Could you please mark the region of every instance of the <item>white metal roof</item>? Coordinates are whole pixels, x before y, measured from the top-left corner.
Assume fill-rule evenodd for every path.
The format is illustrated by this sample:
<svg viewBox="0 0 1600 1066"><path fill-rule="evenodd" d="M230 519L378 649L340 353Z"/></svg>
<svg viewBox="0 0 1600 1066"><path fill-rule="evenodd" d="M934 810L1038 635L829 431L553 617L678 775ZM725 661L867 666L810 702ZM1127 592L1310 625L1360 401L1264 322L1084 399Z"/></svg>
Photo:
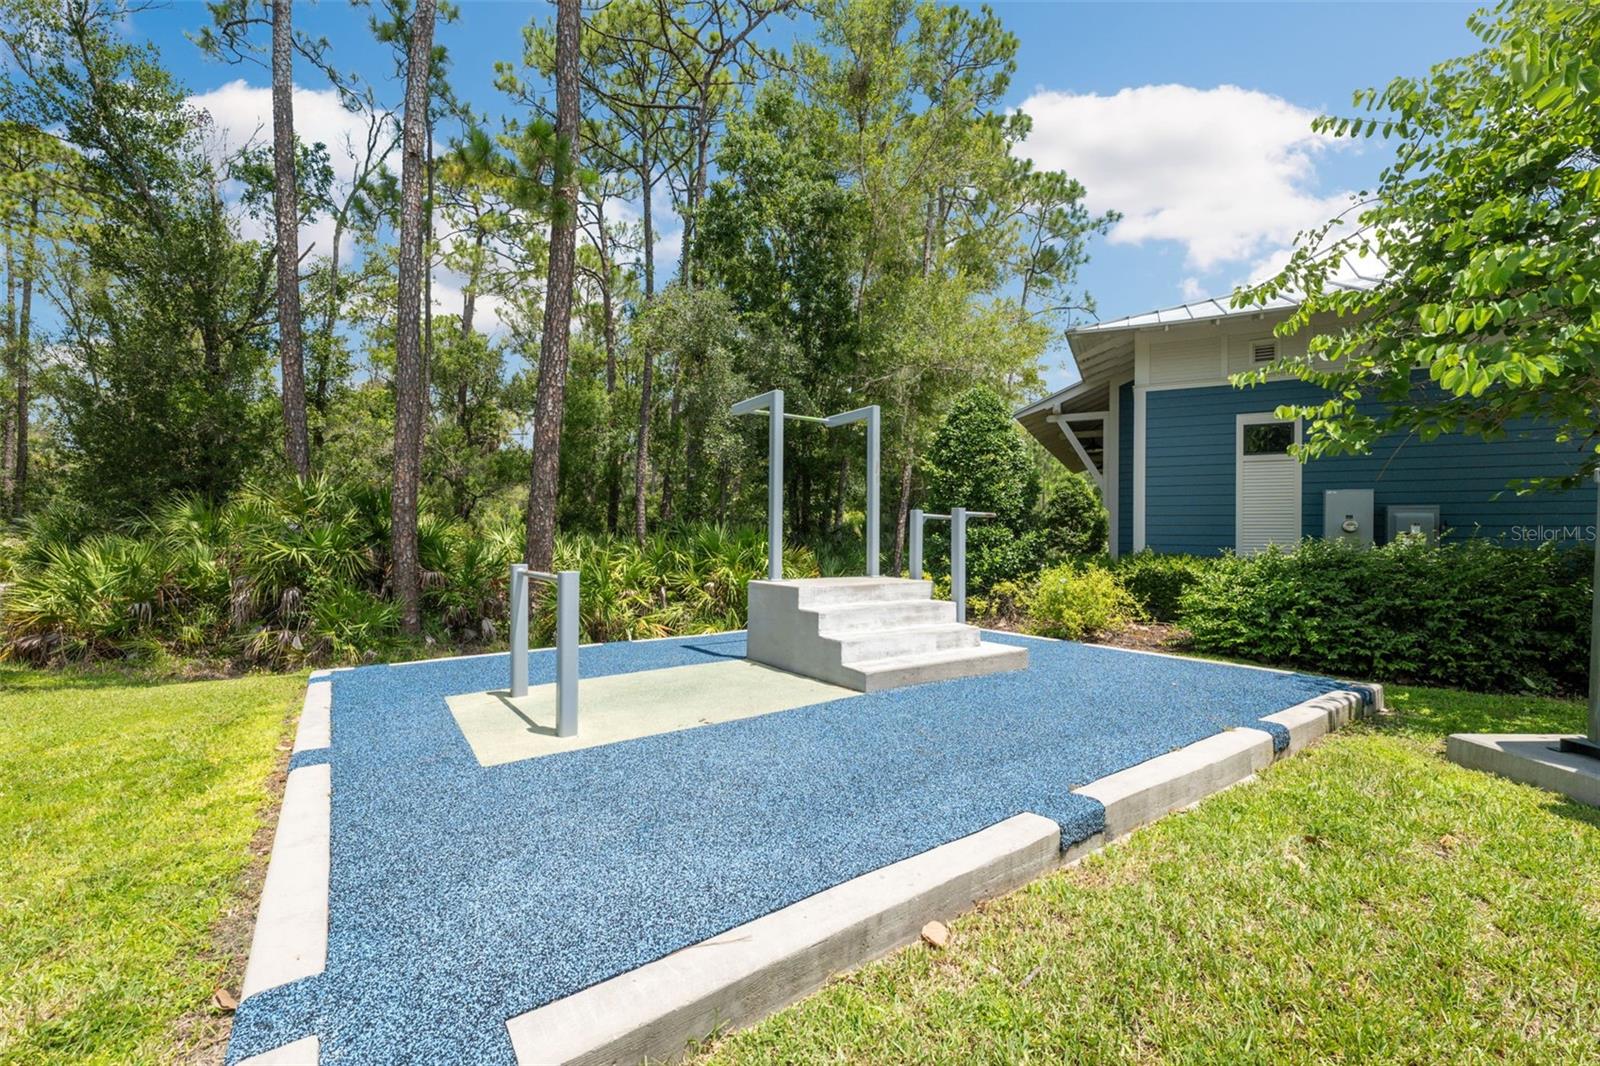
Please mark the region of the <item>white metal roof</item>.
<svg viewBox="0 0 1600 1066"><path fill-rule="evenodd" d="M1229 306L1227 297L1213 298L1107 321L1068 329L1068 336L1171 325L1261 313L1265 311L1293 308L1299 301L1286 297L1279 297L1273 300L1243 308L1234 308Z"/></svg>

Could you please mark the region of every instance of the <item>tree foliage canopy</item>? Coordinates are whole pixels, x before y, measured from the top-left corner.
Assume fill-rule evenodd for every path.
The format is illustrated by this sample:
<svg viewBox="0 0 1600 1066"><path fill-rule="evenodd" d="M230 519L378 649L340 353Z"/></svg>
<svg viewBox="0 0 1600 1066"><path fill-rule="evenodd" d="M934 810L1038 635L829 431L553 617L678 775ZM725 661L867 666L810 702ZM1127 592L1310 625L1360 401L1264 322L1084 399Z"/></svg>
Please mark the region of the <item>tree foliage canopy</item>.
<svg viewBox="0 0 1600 1066"><path fill-rule="evenodd" d="M1303 300L1281 332L1315 331L1307 357L1283 361L1241 378L1253 382L1283 369L1329 390L1328 400L1288 409L1308 420L1303 453L1312 456L1365 449L1384 434L1402 430L1426 440L1459 429L1488 439L1504 434L1519 419L1536 418L1555 424L1561 437L1594 444L1600 431L1600 19L1600 6L1568 0L1507 0L1469 22L1485 46L1473 55L1439 64L1424 78L1403 78L1354 94L1354 115L1318 119L1317 130L1336 137L1394 139L1397 153L1373 190L1339 218L1304 235L1285 268L1276 277L1236 294L1238 307L1287 294ZM1596 470L1600 457L1592 446L1567 485ZM1353 286L1346 283L1352 266L1378 280ZM1383 406L1357 405L1367 397L1385 401Z"/></svg>

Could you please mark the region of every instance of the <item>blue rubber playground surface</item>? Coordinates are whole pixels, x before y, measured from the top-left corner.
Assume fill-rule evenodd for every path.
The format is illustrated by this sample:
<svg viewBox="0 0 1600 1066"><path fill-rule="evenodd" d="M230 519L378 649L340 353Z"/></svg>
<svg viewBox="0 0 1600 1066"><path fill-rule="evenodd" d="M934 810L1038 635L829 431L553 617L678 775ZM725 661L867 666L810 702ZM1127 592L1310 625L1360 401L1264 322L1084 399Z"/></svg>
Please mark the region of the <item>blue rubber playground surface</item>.
<svg viewBox="0 0 1600 1066"><path fill-rule="evenodd" d="M1259 719L1337 687L1331 680L990 633L987 638L1029 647L1026 671L905 688L487 768L479 766L446 706L446 696L505 687L509 667L503 655L341 671L332 675L332 748L297 755L295 765L331 762L332 797L329 941L325 973L251 996L237 1010L228 1062L317 1034L323 1063L513 1063L505 1020L873 870L1030 811L1059 822L1065 847L1102 829L1103 809L1071 789L1234 726L1268 729L1283 748L1287 733ZM582 648L579 673L591 677L744 657L743 633ZM529 676L534 684L553 681L553 656L534 653Z"/></svg>

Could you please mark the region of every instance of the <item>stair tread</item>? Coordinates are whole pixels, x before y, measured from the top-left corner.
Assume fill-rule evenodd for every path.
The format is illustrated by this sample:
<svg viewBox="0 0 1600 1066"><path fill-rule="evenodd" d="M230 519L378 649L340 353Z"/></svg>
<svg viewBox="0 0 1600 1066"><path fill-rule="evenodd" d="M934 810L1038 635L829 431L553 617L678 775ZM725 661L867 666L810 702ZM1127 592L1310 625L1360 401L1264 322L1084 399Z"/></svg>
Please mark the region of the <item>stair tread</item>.
<svg viewBox="0 0 1600 1066"><path fill-rule="evenodd" d="M1011 653L1026 654L1026 649L1014 645L990 643L985 642L971 647L925 651L904 655L852 662L848 665L853 669L865 671L887 669L903 666L915 666L971 659L1001 656Z"/></svg>

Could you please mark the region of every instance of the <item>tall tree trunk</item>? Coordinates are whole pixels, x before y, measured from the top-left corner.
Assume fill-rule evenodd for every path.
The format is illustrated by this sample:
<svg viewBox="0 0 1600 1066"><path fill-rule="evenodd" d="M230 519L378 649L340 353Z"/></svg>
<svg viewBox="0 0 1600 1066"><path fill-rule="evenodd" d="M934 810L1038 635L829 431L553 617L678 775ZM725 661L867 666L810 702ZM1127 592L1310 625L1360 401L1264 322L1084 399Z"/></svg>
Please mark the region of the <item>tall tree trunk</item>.
<svg viewBox="0 0 1600 1066"><path fill-rule="evenodd" d="M891 565L891 572L896 575L900 572L905 544L912 483L913 459L909 448L901 470L901 479ZM909 577L914 580L922 578L920 574L910 574Z"/></svg>
<svg viewBox="0 0 1600 1066"><path fill-rule="evenodd" d="M606 352L605 383L608 404L616 392L618 369L617 345L618 341L612 288L614 280L610 248L603 211L603 196L599 210L598 224L602 281L600 288L601 292L605 348ZM613 435L607 447L606 500L606 527L608 532L615 535L619 518L623 455Z"/></svg>
<svg viewBox="0 0 1600 1066"><path fill-rule="evenodd" d="M432 267L434 220L434 148L433 117L430 105L426 118L427 124L425 168L425 183L423 250L424 263L422 313L423 318L422 377L421 390L424 426L431 424L431 375L434 356L432 302ZM423 433L418 437L418 460L420 465L422 444Z"/></svg>
<svg viewBox="0 0 1600 1066"><path fill-rule="evenodd" d="M5 236L6 299L1 349L8 369L14 368L17 357L17 307L18 267L15 243L15 234L8 230ZM11 424L11 407L0 407L0 505L12 497L15 456L14 450L15 440Z"/></svg>
<svg viewBox="0 0 1600 1066"><path fill-rule="evenodd" d="M34 276L33 244L39 218L39 203L35 198L31 203L26 249L23 258L20 302L13 373L16 393L15 411L12 428L15 442L12 452L11 513L13 517L21 516L25 510L29 461L29 429L31 341L31 310Z"/></svg>
<svg viewBox="0 0 1600 1066"><path fill-rule="evenodd" d="M307 426L299 285L298 212L292 90L292 0L272 0L272 58L273 145L276 236L276 288L286 457L294 470L303 478L311 473Z"/></svg>
<svg viewBox="0 0 1600 1066"><path fill-rule="evenodd" d="M557 186L551 226L547 280L534 424L534 450L527 521L526 561L532 569L549 570L553 560L556 506L559 483L559 453L568 360L577 217L577 174L579 110L579 80L578 59L581 18L578 0L557 0L556 53L556 132L563 158L557 168Z"/></svg>
<svg viewBox="0 0 1600 1066"><path fill-rule="evenodd" d="M420 631L420 579L417 538L419 455L423 420L421 326L424 221L423 216L424 175L435 0L417 0L409 43L402 140L402 165L396 336L394 476L391 517L391 548L394 592L400 608L402 626L408 634Z"/></svg>
<svg viewBox="0 0 1600 1066"><path fill-rule="evenodd" d="M653 352L647 344L642 353L640 408L635 460L634 530L636 542L642 544L646 536L646 510L649 468L648 462L654 367ZM644 295L647 305L654 293L653 220L651 198L653 183L653 162L647 155L641 165L642 210L641 214L644 263Z"/></svg>
<svg viewBox="0 0 1600 1066"><path fill-rule="evenodd" d="M340 303L341 268L340 263L340 247L345 227L343 212L335 216L329 260L328 294L321 334L320 354L313 364L313 385L311 402L319 417L312 432L315 446L321 448L329 401L331 369Z"/></svg>

